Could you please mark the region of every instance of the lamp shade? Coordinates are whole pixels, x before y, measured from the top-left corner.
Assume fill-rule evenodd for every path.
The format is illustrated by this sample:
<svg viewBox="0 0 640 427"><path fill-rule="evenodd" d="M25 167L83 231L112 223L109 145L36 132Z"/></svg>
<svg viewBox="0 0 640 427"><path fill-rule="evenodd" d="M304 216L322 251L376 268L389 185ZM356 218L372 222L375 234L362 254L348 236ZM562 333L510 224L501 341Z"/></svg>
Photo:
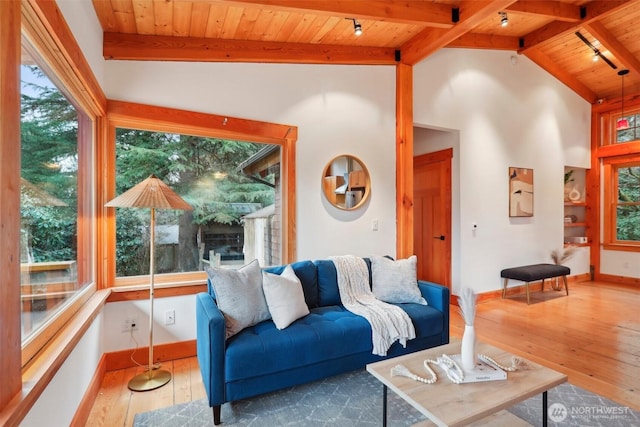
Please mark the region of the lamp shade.
<svg viewBox="0 0 640 427"><path fill-rule="evenodd" d="M628 120L623 118L624 119L619 119L617 122L616 130L626 130L630 128L629 122Z"/></svg>
<svg viewBox="0 0 640 427"><path fill-rule="evenodd" d="M162 209L191 210L194 209L161 180L154 175L152 175L125 192L108 202L105 206L111 207L149 208Z"/></svg>

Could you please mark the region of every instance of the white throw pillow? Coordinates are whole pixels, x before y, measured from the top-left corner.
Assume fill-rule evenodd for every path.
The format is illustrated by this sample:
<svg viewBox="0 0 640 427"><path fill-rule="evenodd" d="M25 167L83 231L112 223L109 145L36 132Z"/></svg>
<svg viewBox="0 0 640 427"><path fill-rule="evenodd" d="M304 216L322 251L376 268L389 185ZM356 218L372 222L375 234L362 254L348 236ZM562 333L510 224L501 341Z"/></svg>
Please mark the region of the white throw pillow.
<svg viewBox="0 0 640 427"><path fill-rule="evenodd" d="M262 288L262 278L261 269L257 259L237 269L206 268L207 272L211 281L218 305L225 318L226 338L233 336L245 328L271 318Z"/></svg>
<svg viewBox="0 0 640 427"><path fill-rule="evenodd" d="M273 321L279 330L284 329L296 320L310 313L305 301L302 286L292 267L287 265L281 275L267 272L263 272L263 289L267 304Z"/></svg>
<svg viewBox="0 0 640 427"><path fill-rule="evenodd" d="M380 300L391 303L415 303L427 305L426 301L421 295L417 282L417 257L413 255L407 259L399 260L395 261L385 257L377 256L371 256L372 280L372 290L374 295Z"/></svg>

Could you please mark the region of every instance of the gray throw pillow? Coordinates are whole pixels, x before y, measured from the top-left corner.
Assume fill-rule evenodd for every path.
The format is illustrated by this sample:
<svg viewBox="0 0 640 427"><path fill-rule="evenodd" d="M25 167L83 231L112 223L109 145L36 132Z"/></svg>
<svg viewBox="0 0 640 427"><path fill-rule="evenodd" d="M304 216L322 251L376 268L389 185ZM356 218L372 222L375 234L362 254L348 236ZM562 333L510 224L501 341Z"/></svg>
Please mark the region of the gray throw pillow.
<svg viewBox="0 0 640 427"><path fill-rule="evenodd" d="M399 260L392 260L388 258L380 256L371 256L372 282L372 290L377 299L390 303L415 303L427 305L426 301L422 296L417 283L417 257L413 255L407 259Z"/></svg>
<svg viewBox="0 0 640 427"><path fill-rule="evenodd" d="M284 329L296 320L310 313L305 301L302 286L291 265L287 265L281 275L267 272L263 272L263 288L268 307L273 321L279 330Z"/></svg>
<svg viewBox="0 0 640 427"><path fill-rule="evenodd" d="M211 281L218 305L225 318L226 338L233 336L245 328L271 318L263 291L261 269L257 259L238 269L206 268L207 272Z"/></svg>

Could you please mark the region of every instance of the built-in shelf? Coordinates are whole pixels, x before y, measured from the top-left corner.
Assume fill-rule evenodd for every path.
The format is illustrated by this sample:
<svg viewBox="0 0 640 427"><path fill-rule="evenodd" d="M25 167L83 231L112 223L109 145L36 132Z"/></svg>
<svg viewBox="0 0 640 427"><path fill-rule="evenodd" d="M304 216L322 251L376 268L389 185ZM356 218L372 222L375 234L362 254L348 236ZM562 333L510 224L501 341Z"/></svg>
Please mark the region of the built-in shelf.
<svg viewBox="0 0 640 427"><path fill-rule="evenodd" d="M586 170L582 168L569 167L565 167L564 209L564 247L574 247L589 246L589 243L582 243L582 241L588 237L588 232L589 226L586 220L586 215L587 207L585 190L586 186Z"/></svg>

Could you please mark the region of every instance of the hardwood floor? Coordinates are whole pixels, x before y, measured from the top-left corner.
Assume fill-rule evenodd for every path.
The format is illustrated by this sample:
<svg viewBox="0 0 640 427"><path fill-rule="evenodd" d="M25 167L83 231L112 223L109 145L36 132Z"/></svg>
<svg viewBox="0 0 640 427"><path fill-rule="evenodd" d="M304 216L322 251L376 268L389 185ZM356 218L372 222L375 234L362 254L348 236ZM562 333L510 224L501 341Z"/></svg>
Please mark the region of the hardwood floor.
<svg viewBox="0 0 640 427"><path fill-rule="evenodd" d="M571 383L604 396L625 406L640 410L640 294L640 289L598 282L584 282L569 284L570 295L548 289L543 293L537 292L531 293L531 304L527 306L525 294L482 302L477 305L475 329L480 339L511 352L567 374ZM137 368L107 372L89 418L88 426L131 426L136 413L203 398L205 394L197 363L194 357L165 363L162 368L172 372L173 378L169 384L156 390L141 393L128 391L127 381L141 370ZM456 307L451 307L451 337L460 337L464 326Z"/></svg>

